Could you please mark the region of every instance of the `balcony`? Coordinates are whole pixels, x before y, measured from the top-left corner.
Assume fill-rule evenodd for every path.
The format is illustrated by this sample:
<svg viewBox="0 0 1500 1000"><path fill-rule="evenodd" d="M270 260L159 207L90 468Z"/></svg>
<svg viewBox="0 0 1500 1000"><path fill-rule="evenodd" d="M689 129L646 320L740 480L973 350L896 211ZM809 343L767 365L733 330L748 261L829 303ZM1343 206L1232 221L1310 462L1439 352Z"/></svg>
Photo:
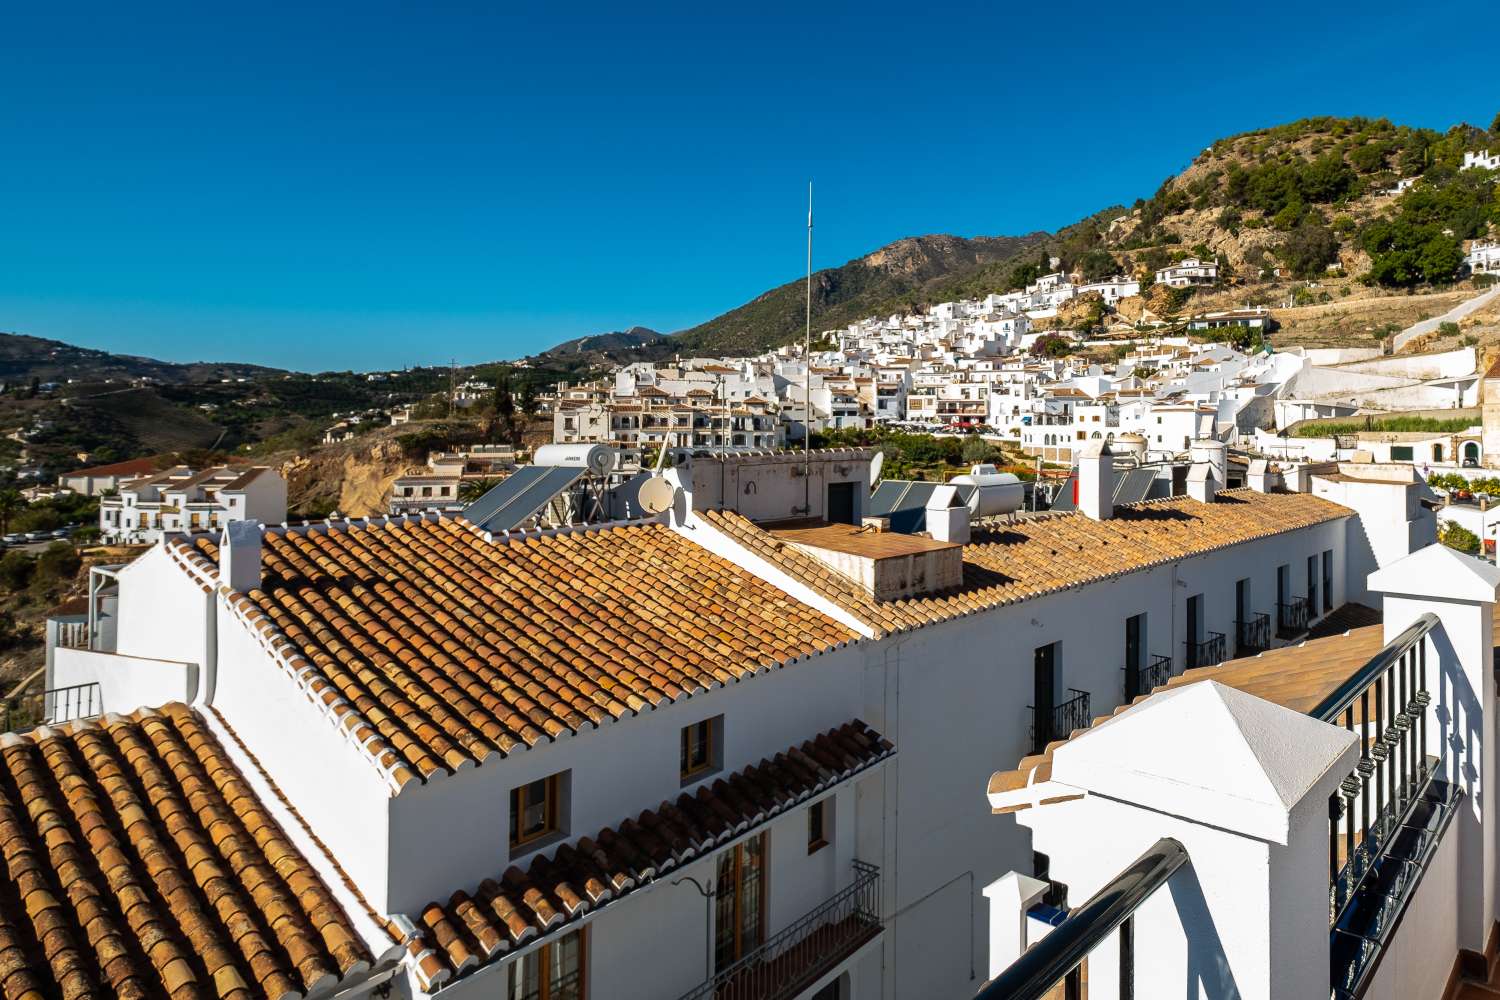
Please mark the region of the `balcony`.
<svg viewBox="0 0 1500 1000"><path fill-rule="evenodd" d="M759 948L724 969L680 999L691 1000L790 1000L879 934L881 929L879 868L857 860L853 862L855 875L852 884L772 937Z"/></svg>
<svg viewBox="0 0 1500 1000"><path fill-rule="evenodd" d="M1067 738L1074 730L1085 729L1090 725L1092 717L1090 711L1090 696L1088 692L1069 688L1072 697L1060 704L1049 707L1028 706L1033 713L1032 736L1032 753L1041 753L1049 743Z"/></svg>
<svg viewBox="0 0 1500 1000"><path fill-rule="evenodd" d="M1210 631L1203 641L1187 641L1187 668L1192 669L1222 663L1226 657L1226 637L1224 633Z"/></svg>
<svg viewBox="0 0 1500 1000"><path fill-rule="evenodd" d="M1292 597L1287 603L1277 603L1277 626L1278 636L1282 638L1290 638L1307 631L1310 616L1308 603L1305 597Z"/></svg>
<svg viewBox="0 0 1500 1000"><path fill-rule="evenodd" d="M1251 616L1249 621L1235 621L1236 648L1236 656L1252 655L1270 649L1271 632L1269 615L1265 613L1258 613Z"/></svg>
<svg viewBox="0 0 1500 1000"><path fill-rule="evenodd" d="M1171 655L1160 655L1152 658L1149 664L1133 669L1129 667L1123 668L1125 673L1125 702L1128 703L1138 696L1150 693L1157 688L1167 683L1173 675L1173 661Z"/></svg>
<svg viewBox="0 0 1500 1000"><path fill-rule="evenodd" d="M45 690L42 694L39 714L33 701L7 700L4 704L4 732L25 732L39 725L53 725L97 717L104 712L100 685L96 681Z"/></svg>

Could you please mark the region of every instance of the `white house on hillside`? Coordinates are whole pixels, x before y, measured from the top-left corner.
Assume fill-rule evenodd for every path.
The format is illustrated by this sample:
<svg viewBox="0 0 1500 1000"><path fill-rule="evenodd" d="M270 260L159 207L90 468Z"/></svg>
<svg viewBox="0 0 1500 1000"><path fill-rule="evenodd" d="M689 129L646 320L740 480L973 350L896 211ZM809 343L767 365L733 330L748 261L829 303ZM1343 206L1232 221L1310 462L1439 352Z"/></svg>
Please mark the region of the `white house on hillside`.
<svg viewBox="0 0 1500 1000"><path fill-rule="evenodd" d="M1182 287L1211 286L1218 281L1218 265L1214 262L1204 262L1193 256L1158 270L1154 275L1157 283L1176 288Z"/></svg>

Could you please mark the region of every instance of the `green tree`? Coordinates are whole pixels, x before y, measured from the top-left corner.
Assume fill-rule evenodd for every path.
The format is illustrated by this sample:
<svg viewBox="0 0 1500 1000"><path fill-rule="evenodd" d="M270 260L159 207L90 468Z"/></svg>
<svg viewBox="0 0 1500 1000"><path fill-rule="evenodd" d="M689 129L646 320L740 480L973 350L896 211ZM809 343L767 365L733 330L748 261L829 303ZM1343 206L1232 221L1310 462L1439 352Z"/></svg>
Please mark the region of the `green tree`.
<svg viewBox="0 0 1500 1000"><path fill-rule="evenodd" d="M21 493L13 488L0 489L0 534L8 534L11 521L17 513L25 509L26 503Z"/></svg>
<svg viewBox="0 0 1500 1000"><path fill-rule="evenodd" d="M1338 260L1339 240L1331 228L1309 219L1305 221L1288 235L1276 252L1281 261L1295 274L1302 277L1312 277L1324 272L1328 264Z"/></svg>
<svg viewBox="0 0 1500 1000"><path fill-rule="evenodd" d="M13 550L0 557L0 587L13 592L25 589L30 582L35 569L36 561L33 557L19 550Z"/></svg>
<svg viewBox="0 0 1500 1000"><path fill-rule="evenodd" d="M46 547L36 560L33 585L46 587L70 582L76 577L81 565L81 559L74 547L66 541L55 541Z"/></svg>
<svg viewBox="0 0 1500 1000"><path fill-rule="evenodd" d="M465 503L472 503L502 481L498 478L481 478L479 479L465 479L460 482L458 493L458 498Z"/></svg>
<svg viewBox="0 0 1500 1000"><path fill-rule="evenodd" d="M1460 552L1472 555L1477 554L1481 548L1480 540L1477 535L1458 524L1450 522L1443 525L1439 533L1439 539L1443 544Z"/></svg>
<svg viewBox="0 0 1500 1000"><path fill-rule="evenodd" d="M997 460L999 450L992 445L978 434L970 434L964 439L961 456L965 465L974 465L992 462Z"/></svg>

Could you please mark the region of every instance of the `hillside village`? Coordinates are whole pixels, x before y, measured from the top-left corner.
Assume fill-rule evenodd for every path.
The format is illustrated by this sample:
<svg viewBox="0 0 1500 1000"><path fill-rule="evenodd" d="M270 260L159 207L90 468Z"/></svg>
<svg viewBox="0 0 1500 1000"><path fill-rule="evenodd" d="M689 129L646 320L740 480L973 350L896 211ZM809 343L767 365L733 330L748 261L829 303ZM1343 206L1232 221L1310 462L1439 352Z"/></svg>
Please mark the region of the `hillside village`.
<svg viewBox="0 0 1500 1000"><path fill-rule="evenodd" d="M672 336L632 327L508 362L309 374L233 366L178 366L17 339L1 390L0 616L4 853L15 886L0 890L0 988L20 996L229 994L250 997L821 1000L1180 996L1481 998L1500 977L1493 736L1500 501L1500 126L1435 133L1367 119L1313 119L1215 142L1154 195L1048 235L905 240Z"/></svg>

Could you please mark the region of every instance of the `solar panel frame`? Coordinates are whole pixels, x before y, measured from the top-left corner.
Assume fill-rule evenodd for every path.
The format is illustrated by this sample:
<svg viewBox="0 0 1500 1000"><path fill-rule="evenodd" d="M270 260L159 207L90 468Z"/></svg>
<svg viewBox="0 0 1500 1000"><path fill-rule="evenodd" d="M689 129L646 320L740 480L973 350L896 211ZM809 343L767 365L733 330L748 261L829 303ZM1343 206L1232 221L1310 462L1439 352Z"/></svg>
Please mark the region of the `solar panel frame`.
<svg viewBox="0 0 1500 1000"><path fill-rule="evenodd" d="M477 525L484 530L494 532L513 530L543 507L556 496L579 480L587 470L580 467L542 467L545 471L541 477L511 498Z"/></svg>
<svg viewBox="0 0 1500 1000"><path fill-rule="evenodd" d="M898 504L901 497L910 485L909 481L895 480L886 480L879 483L875 491L871 496L867 508L870 516L886 516L894 510L899 509Z"/></svg>
<svg viewBox="0 0 1500 1000"><path fill-rule="evenodd" d="M461 512L461 516L472 523L480 524L512 499L541 478L549 467L528 465L521 468L471 503Z"/></svg>

